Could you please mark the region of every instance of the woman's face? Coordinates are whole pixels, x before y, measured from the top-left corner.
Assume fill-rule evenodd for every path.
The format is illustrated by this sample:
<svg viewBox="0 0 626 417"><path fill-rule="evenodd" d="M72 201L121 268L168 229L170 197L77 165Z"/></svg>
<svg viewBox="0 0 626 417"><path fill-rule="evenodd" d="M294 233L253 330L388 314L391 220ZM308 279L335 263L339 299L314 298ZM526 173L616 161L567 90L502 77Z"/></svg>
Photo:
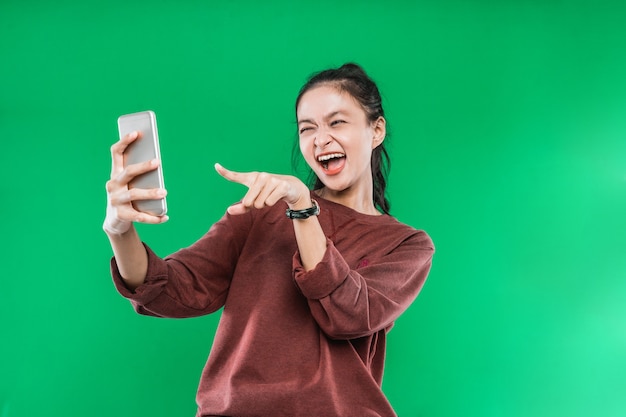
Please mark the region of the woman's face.
<svg viewBox="0 0 626 417"><path fill-rule="evenodd" d="M338 192L368 186L370 196L372 187L371 160L371 151L381 143L385 135L385 120L381 116L377 121L370 123L363 108L350 94L330 85L323 85L307 91L301 98L296 111L297 115L300 149L307 163L328 189Z"/></svg>

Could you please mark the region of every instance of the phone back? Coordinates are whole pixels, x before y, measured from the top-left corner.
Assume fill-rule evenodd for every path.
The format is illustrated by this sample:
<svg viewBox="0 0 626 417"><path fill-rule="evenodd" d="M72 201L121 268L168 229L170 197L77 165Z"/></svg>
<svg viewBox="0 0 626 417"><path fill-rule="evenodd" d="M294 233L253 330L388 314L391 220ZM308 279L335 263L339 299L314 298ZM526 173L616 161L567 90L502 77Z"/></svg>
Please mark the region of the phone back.
<svg viewBox="0 0 626 417"><path fill-rule="evenodd" d="M145 111L136 113L124 115L118 118L118 126L120 138L134 131L141 132L141 136L130 145L128 147L124 153L124 166L130 165L150 160L156 158L161 160L159 145L158 133L155 114L151 111ZM145 189L164 188L164 184L162 166L159 166L156 170L145 173L134 178L129 184L129 188L140 188ZM133 205L137 210L158 216L165 215L167 211L167 207L165 198L154 200L134 200Z"/></svg>

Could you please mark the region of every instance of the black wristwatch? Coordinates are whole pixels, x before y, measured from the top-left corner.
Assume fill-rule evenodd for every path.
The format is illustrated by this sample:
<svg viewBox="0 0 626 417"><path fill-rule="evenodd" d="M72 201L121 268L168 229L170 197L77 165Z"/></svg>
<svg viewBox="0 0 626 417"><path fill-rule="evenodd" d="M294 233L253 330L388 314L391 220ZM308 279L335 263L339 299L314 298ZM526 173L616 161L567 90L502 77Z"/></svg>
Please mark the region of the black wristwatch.
<svg viewBox="0 0 626 417"><path fill-rule="evenodd" d="M300 210L296 210L286 209L286 216L290 219L306 219L312 216L316 216L320 214L320 209L316 201L312 199L312 207L306 209Z"/></svg>

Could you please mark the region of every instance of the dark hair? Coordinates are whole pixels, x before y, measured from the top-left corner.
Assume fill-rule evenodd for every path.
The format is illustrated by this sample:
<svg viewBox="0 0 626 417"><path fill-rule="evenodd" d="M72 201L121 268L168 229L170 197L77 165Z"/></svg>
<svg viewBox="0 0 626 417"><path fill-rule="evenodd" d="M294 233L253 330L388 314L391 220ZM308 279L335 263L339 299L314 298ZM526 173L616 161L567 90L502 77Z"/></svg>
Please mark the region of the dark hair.
<svg viewBox="0 0 626 417"><path fill-rule="evenodd" d="M375 83L358 64L347 63L339 68L326 70L313 74L300 90L295 103L296 111L301 98L307 91L322 85L329 85L337 87L340 91L349 93L361 106L365 112L367 119L370 123L375 122L380 117L384 117L384 113L381 96ZM388 174L390 167L390 159L385 147L385 140L373 150L371 157L371 165L373 184L373 199L375 206L385 214L389 214L390 204L385 195ZM325 186L316 175L311 170L310 177L310 184L315 190ZM298 148L294 147L294 154Z"/></svg>

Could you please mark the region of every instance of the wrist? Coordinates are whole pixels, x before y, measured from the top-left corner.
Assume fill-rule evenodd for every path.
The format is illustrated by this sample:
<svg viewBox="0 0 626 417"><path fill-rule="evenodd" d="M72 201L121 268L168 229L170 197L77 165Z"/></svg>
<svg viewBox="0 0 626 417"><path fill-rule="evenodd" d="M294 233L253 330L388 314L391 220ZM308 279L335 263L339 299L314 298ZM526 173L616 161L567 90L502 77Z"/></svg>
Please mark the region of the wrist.
<svg viewBox="0 0 626 417"><path fill-rule="evenodd" d="M129 233L133 228L132 222L124 223L119 223L114 225L109 223L110 222L105 221L103 225L103 230L108 236L108 237L113 239L117 238L121 238Z"/></svg>
<svg viewBox="0 0 626 417"><path fill-rule="evenodd" d="M307 196L300 199L296 202L292 204L288 204L289 211L290 210L302 210L310 208L313 205L312 200L307 194Z"/></svg>

